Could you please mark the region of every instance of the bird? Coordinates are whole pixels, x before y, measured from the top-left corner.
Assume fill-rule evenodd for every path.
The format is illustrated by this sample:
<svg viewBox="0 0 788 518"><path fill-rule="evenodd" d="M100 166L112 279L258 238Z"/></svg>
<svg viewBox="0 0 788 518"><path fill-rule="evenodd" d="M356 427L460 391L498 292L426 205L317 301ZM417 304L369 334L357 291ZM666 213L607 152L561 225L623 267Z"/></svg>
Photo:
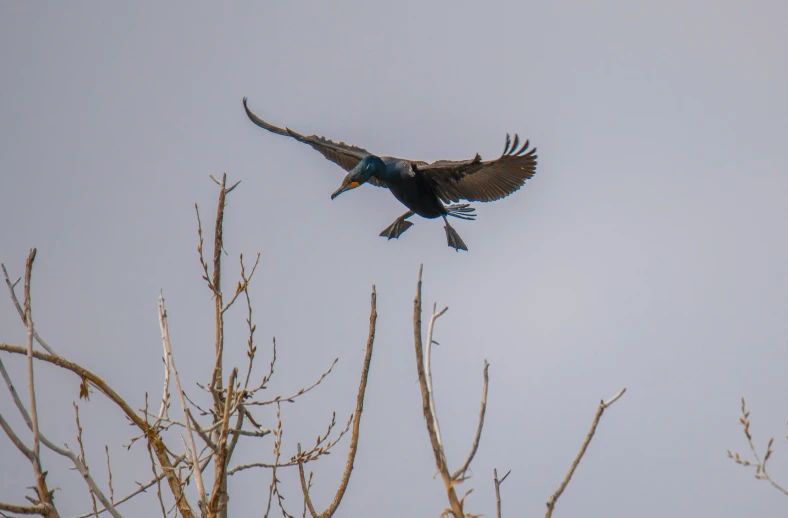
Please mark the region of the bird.
<svg viewBox="0 0 788 518"><path fill-rule="evenodd" d="M408 210L379 234L389 240L398 238L414 224L407 220L415 215L428 219L442 218L449 248L467 251L467 246L454 228L449 223L448 216L463 220L474 220L476 216L474 207L467 203L457 203L463 200L470 202L490 202L506 197L521 188L536 172L537 159L536 148L529 148L529 139L521 145L517 134L511 139L507 132L503 153L495 160L483 161L478 153L470 160L439 160L432 163L371 154L365 149L342 142L336 143L324 137L302 135L286 127L280 128L261 119L248 108L247 97L243 97L243 106L248 117L254 124L272 133L289 137L312 147L327 159L343 168L347 173L338 189L331 194L332 199L365 183L388 189Z"/></svg>

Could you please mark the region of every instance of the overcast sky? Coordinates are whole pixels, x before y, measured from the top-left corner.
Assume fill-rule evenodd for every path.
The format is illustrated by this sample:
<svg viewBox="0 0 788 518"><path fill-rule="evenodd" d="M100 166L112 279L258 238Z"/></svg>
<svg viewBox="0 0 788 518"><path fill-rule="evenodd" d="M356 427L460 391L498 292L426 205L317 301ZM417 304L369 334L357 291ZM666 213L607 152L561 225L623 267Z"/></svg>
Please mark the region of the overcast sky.
<svg viewBox="0 0 788 518"><path fill-rule="evenodd" d="M504 516L539 516L579 448L598 403L626 385L628 393L605 414L592 445L556 510L556 516L663 518L667 516L782 516L788 499L726 458L726 449L748 449L737 420L741 395L748 398L758 448L775 435L772 473L788 483L788 319L788 152L788 4L782 1L417 2L248 2L224 8L203 3L0 3L0 259L15 277L23 274L28 247L37 247L33 312L39 331L60 353L96 372L137 408L161 392L161 347L155 299L163 289L178 368L191 392L211 374L212 302L197 260L194 202L199 203L209 239L217 192L209 174L243 181L229 199L226 215L227 290L236 283L238 253L263 255L253 290L261 368L267 364L274 335L280 349L272 395L312 383L336 356L340 363L321 388L283 410L285 456L324 431L334 409L343 423L353 410L366 335L371 285L378 287L379 323L355 471L338 516L438 516L446 505L424 426L413 351L411 319L417 267L423 262L425 307L449 305L435 332L434 385L450 467L457 468L470 448L477 417L483 360L491 362L488 417L470 481L466 510L494 517L493 468L513 472L502 487ZM522 190L499 202L477 205L478 221L453 223L470 250L459 254L447 247L441 221L419 219L397 242L377 237L404 209L387 191L367 185L330 201L345 172L307 146L252 126L241 108L244 95L257 114L275 124L359 145L374 153L426 160L498 156L507 132L517 132L538 147L538 173ZM116 409L97 394L81 409L90 466L103 484L103 444L111 446L116 496L151 478L145 447L122 448L134 432ZM76 447L72 402L78 398L78 378L41 366L37 372L43 431L54 441ZM48 455L43 459L63 515L89 510L87 491L78 475ZM0 501L20 502L33 470L6 438L0 437ZM270 473L245 472L230 479L233 516L261 516ZM346 441L316 469L315 502L324 509L338 484L348 446ZM240 308L228 318L228 364L245 365L244 315ZM8 298L0 297L0 341L24 344L25 330ZM264 439L236 451L237 463L271 459L272 440ZM154 516L159 506L151 493L119 508L127 516ZM294 472L280 473L290 512L300 515L301 498ZM25 387L24 362L3 356L21 390ZM22 431L8 393L0 395L0 412ZM273 413L260 416L271 427Z"/></svg>

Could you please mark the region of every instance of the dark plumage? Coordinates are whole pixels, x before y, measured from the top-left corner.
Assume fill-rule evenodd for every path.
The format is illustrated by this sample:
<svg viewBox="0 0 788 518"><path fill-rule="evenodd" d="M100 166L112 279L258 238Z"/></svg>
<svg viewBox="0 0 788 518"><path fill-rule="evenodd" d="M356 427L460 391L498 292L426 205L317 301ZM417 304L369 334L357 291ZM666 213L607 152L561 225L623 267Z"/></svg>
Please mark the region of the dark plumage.
<svg viewBox="0 0 788 518"><path fill-rule="evenodd" d="M457 161L441 160L432 163L389 157L378 157L361 148L315 136L304 136L287 128L282 129L265 122L250 111L245 97L243 103L248 118L257 125L273 133L291 137L310 146L348 172L340 187L332 194L331 199L364 183L388 188L397 199L409 209L379 235L389 239L397 238L414 224L406 220L415 214L430 219L443 217L448 245L458 250L467 250L466 245L448 221L447 216L470 220L475 218L474 209L466 203L457 204L460 200L487 202L501 199L517 190L534 175L537 163L536 147L529 150L528 140L519 147L519 137L515 134L513 142L507 133L504 151L498 159L483 162L478 153L473 159Z"/></svg>

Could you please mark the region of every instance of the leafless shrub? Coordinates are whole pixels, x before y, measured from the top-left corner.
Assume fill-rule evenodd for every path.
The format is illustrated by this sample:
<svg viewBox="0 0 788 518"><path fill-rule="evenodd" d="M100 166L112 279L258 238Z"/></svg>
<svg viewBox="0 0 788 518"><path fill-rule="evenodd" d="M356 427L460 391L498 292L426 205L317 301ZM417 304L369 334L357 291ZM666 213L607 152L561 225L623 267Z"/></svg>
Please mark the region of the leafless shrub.
<svg viewBox="0 0 788 518"><path fill-rule="evenodd" d="M15 404L31 433L32 447L28 447L19 435L0 414L0 426L12 443L31 462L35 485L25 504L0 503L0 517L7 513L60 517L39 454L40 444L52 451L68 458L87 483L92 501L92 510L78 517L96 516L105 512L120 518L119 506L154 486L162 514L166 518L173 505L183 517L227 518L228 514L228 476L253 468L271 469L271 478L266 517L276 496L278 510L285 516L289 516L278 488L277 470L297 467L303 476L304 465L316 461L328 453L352 427L347 466L334 502L321 516L329 517L336 511L349 481L360 433L360 420L373 347L377 313L374 286L372 292L369 332L356 409L343 430L336 431L336 415L313 447L305 451L298 450L287 462L281 462L283 426L279 410L281 403L293 402L319 385L330 373L337 360L313 383L292 394L267 400L259 398L275 373L277 342L273 342L272 357L266 374L255 382L254 363L258 355L249 287L259 262L259 254L249 270L240 255L240 278L233 293L226 298L222 288L223 223L226 198L238 185L227 186L225 174L221 179L212 177L219 187L211 267L204 258L204 237L197 205L198 252L204 279L214 303L215 335L215 359L209 383L198 386L211 402L204 410L181 384L171 343L164 298L160 295L158 305L164 364L162 397L156 414L149 409L147 395L144 409L136 411L99 376L59 355L36 332L32 318L31 283L36 250L32 249L27 259L24 278L24 301L21 305L16 294L17 281L12 282L3 264L2 268L11 298L27 330L27 346L0 343L0 352L27 356L28 405L23 403L0 357L0 373ZM129 449L139 442L145 443L151 462L152 479L119 499L115 500L109 451L106 446L107 482L101 484L93 478L86 459L78 406L74 403L79 454L53 444L40 429L35 395L34 360L51 364L76 374L80 381L79 397L88 401L92 390L97 390L118 406L140 432L127 444ZM246 304L248 334L247 347L247 364L242 371L236 366L226 375L224 365L224 316L242 296ZM230 465L240 439L261 439L269 436L273 437L273 461ZM277 405L277 422L273 428L265 428L254 414L256 406ZM174 390L180 411L179 417L170 416L171 395ZM174 440L172 430L186 432ZM211 464L213 469L212 477L205 471ZM46 352L34 349L36 341ZM314 513L305 488L306 502ZM190 480L196 490L186 490ZM107 487L110 497L106 496L103 484Z"/></svg>

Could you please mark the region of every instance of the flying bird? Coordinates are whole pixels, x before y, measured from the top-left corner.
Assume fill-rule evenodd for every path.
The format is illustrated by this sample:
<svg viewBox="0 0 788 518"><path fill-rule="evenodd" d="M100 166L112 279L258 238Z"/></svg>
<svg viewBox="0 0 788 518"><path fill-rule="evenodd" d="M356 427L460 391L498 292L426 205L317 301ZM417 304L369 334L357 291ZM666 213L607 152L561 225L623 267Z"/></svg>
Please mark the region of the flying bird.
<svg viewBox="0 0 788 518"><path fill-rule="evenodd" d="M389 240L397 238L414 224L407 219L415 215L430 219L441 217L444 221L448 246L458 250L467 250L467 246L448 221L447 216L468 220L475 220L475 209L467 203L456 203L462 200L473 202L489 202L503 198L517 190L534 175L537 163L536 147L529 150L528 140L521 147L518 134L512 141L507 133L503 154L495 160L483 161L478 153L473 159L456 161L440 160L429 164L421 161L374 155L364 149L341 142L337 143L317 135L305 136L286 128L282 129L266 122L251 112L244 96L243 105L247 115L253 123L275 134L291 137L308 145L348 172L340 186L331 196L332 200L344 192L354 189L365 183L386 188L409 209L379 234Z"/></svg>

